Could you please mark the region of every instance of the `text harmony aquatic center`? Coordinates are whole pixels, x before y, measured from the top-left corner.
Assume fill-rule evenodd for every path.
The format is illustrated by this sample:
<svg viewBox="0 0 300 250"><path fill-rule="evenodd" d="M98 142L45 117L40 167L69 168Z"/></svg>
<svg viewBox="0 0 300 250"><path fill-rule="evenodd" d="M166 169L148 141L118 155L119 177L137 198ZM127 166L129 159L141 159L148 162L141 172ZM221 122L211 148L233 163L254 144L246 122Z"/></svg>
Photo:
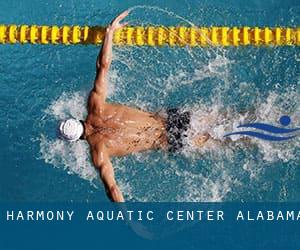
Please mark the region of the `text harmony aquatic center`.
<svg viewBox="0 0 300 250"><path fill-rule="evenodd" d="M85 212L79 211L81 212L77 214L75 210L26 210L28 211L20 210L7 210L4 217L5 221L71 221L74 219L88 221L153 221L157 220L174 221L222 221L226 220L247 221L300 221L300 210L273 211L271 210L248 211L237 210L239 211L234 211L228 214L221 210L206 210L208 211L200 210L170 210L162 212L153 211L149 210L145 211L137 210L139 211L127 210L112 210L98 211L88 210ZM3 220L3 214L1 216Z"/></svg>

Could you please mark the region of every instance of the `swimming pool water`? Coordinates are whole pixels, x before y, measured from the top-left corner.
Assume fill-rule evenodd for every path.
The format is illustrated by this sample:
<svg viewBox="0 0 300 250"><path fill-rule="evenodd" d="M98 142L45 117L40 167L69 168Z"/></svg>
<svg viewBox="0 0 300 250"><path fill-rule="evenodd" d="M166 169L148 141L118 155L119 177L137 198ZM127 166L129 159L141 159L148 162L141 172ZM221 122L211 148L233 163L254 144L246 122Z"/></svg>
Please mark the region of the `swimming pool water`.
<svg viewBox="0 0 300 250"><path fill-rule="evenodd" d="M95 60L100 48L95 46L82 46L0 45L0 68L1 104L0 201L106 201L104 190L90 162L87 145L82 142L70 145L56 139L55 132L57 121L70 115L84 119L86 95L91 88L95 72ZM201 117L209 115L212 121L208 124L193 123L194 129L198 131L209 129L214 136L218 138L241 122L257 120L277 124L281 114L291 115L295 127L300 127L300 85L299 70L300 52L298 47L264 48L178 48L116 47L110 77L109 100L138 107L155 112L171 107L181 107L193 111L194 116ZM300 193L300 152L300 137L286 143L277 144L253 140L249 146L239 143L226 146L218 145L209 145L199 151L189 148L181 155L169 155L159 152L147 152L113 160L117 180L127 200L136 201L299 201ZM13 1L0 2L0 23L33 24L54 24L105 25L123 9L133 8L128 20L132 25L177 25L280 26L299 26L299 1L235 1L106 1Z"/></svg>

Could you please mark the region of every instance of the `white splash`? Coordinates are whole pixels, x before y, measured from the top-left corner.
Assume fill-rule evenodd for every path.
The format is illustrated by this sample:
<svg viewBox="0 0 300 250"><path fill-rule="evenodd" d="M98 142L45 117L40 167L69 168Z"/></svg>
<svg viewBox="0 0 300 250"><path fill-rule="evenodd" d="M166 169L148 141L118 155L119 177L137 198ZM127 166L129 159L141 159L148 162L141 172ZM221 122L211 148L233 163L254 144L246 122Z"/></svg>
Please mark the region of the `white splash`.
<svg viewBox="0 0 300 250"><path fill-rule="evenodd" d="M87 93L82 93L77 92L73 93L64 93L46 109L45 113L49 115L58 120L66 119L70 117L73 117L77 119L84 119L87 114L86 107L86 103Z"/></svg>
<svg viewBox="0 0 300 250"><path fill-rule="evenodd" d="M191 127L188 132L188 136L185 142L187 146L183 152L188 155L192 153L199 152L204 153L208 151L218 151L227 149L234 150L235 145L224 144L225 139L224 135L235 130L241 124L248 122L259 122L268 123L276 125L283 114L289 114L293 122L293 127L299 127L300 123L299 119L300 115L300 94L292 90L288 90L284 93L279 94L272 92L269 94L265 101L258 102L254 110L243 113L238 113L237 111L224 108L224 104L216 102L211 105L200 103L192 107L185 107L184 110L190 110L192 114L191 119ZM258 147L263 156L263 161L272 162L279 160L286 162L300 157L297 154L297 150L300 146L300 136L294 139L285 143L276 143L239 135L230 136L231 141L236 142L246 150L252 144ZM196 137L207 132L212 138L203 148L197 148L193 142ZM246 143L240 141L244 138L248 138ZM238 129L239 132L246 129ZM227 150L226 154L230 154Z"/></svg>
<svg viewBox="0 0 300 250"><path fill-rule="evenodd" d="M52 139L43 134L39 137L40 145L40 158L44 160L47 163L59 168L62 168L70 174L76 174L84 179L92 182L97 176L96 172L90 161L88 144L82 140L74 143L69 143L57 138ZM48 107L45 111L49 118L49 120L54 119L58 124L58 120L74 117L78 119L83 119L86 115L86 94L81 94L78 92L73 93L64 93Z"/></svg>
<svg viewBox="0 0 300 250"><path fill-rule="evenodd" d="M98 175L94 168L90 162L88 145L84 142L80 141L71 144L58 139L52 140L47 139L46 135L41 135L40 142L40 150L41 158L47 163L52 165L56 167L62 168L67 171L68 174L75 174L88 181L92 182Z"/></svg>
<svg viewBox="0 0 300 250"><path fill-rule="evenodd" d="M217 177L210 176L206 177L201 174L194 174L190 172L186 171L181 171L179 174L182 176L184 185L184 194L177 197L177 201L181 201L182 202L186 201L197 202L203 201L208 202L217 202L222 201L231 190L232 183L233 181L230 176L227 172L225 167L221 166L214 166L213 172L218 172Z"/></svg>

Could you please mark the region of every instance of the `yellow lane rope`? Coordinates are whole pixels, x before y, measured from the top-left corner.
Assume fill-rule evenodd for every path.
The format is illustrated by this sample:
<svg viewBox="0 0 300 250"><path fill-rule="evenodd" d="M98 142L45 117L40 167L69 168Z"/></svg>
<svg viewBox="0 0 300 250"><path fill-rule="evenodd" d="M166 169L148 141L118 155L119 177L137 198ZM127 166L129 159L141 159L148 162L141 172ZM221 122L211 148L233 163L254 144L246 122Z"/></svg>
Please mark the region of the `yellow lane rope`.
<svg viewBox="0 0 300 250"><path fill-rule="evenodd" d="M193 47L198 46L243 46L247 45L260 46L300 46L300 27L206 27L185 27L181 26L177 27L152 26L146 27L136 26L138 27L127 27L117 31L114 36L114 44L119 45L152 46L189 46ZM14 44L19 43L23 44L27 43L36 44L62 44L66 45L85 44L99 44L103 42L105 31L105 27L71 26L48 26L26 25L0 25L0 44Z"/></svg>

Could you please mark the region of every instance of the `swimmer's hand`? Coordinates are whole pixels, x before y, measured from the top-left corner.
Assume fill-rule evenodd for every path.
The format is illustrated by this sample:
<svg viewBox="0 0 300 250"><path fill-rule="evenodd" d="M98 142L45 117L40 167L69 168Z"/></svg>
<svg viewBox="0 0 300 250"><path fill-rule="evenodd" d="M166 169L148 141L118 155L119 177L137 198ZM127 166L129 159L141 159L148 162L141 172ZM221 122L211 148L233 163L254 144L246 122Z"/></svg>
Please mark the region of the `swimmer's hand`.
<svg viewBox="0 0 300 250"><path fill-rule="evenodd" d="M115 31L124 27L129 24L127 23L129 22L121 23L120 23L124 18L128 16L129 12L127 9L126 11L125 11L115 18L107 28L107 32L115 32Z"/></svg>

